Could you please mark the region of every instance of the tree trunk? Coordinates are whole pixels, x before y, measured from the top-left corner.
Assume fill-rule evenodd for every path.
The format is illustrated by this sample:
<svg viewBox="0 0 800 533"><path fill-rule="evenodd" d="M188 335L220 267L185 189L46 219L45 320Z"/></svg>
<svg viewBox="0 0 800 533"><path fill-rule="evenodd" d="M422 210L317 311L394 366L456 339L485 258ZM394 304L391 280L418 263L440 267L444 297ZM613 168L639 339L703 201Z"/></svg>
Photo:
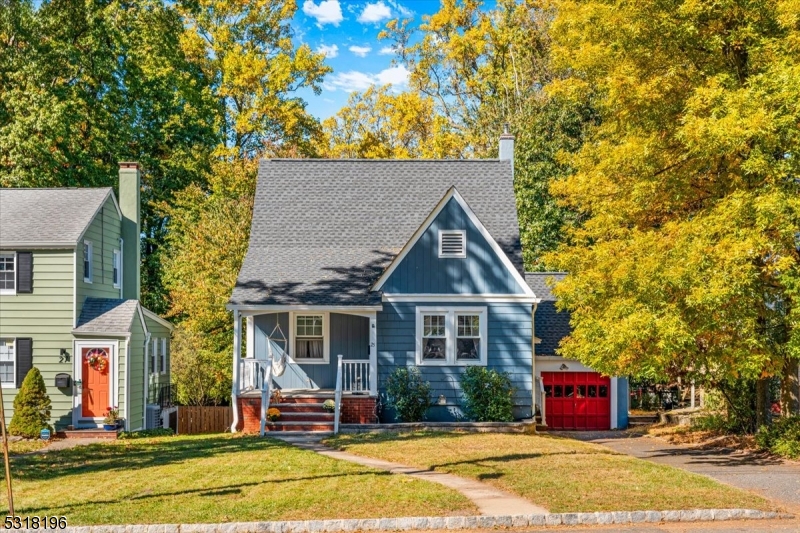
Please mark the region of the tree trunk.
<svg viewBox="0 0 800 533"><path fill-rule="evenodd" d="M784 367L784 374L782 378L781 389L781 407L783 416L790 416L800 414L800 379L798 375L799 366L797 359L789 359Z"/></svg>
<svg viewBox="0 0 800 533"><path fill-rule="evenodd" d="M759 379L756 383L756 430L761 426L769 424L770 420L770 404L768 380L764 379Z"/></svg>

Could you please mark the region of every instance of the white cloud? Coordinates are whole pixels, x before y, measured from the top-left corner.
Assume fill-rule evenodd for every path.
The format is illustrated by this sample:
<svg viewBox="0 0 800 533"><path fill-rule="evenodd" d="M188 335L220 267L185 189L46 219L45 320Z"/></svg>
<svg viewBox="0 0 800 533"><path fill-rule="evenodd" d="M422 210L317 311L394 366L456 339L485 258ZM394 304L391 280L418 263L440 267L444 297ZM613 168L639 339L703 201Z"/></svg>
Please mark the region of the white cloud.
<svg viewBox="0 0 800 533"><path fill-rule="evenodd" d="M342 90L346 92L363 91L373 85L381 85L392 84L394 90L404 87L407 83L409 72L403 65L399 65L382 70L375 74L367 73L356 71L350 71L337 73L330 77L324 84L325 89L329 91Z"/></svg>
<svg viewBox="0 0 800 533"><path fill-rule="evenodd" d="M395 54L395 50L392 46L388 46L386 47L382 47L379 52L380 55L393 55Z"/></svg>
<svg viewBox="0 0 800 533"><path fill-rule="evenodd" d="M367 3L364 9L357 20L362 23L377 23L385 19L388 19L392 17L391 9L381 0L376 3Z"/></svg>
<svg viewBox="0 0 800 533"><path fill-rule="evenodd" d="M410 17L415 13L404 6L397 1L391 0L387 0L390 5L403 17Z"/></svg>
<svg viewBox="0 0 800 533"><path fill-rule="evenodd" d="M312 0L306 0L303 4L303 13L311 17L315 18L317 22L317 26L321 27L326 24L332 24L336 27L343 20L343 16L340 4L338 0L323 0L318 5Z"/></svg>
<svg viewBox="0 0 800 533"><path fill-rule="evenodd" d="M324 44L321 44L316 51L318 53L324 54L326 58L334 58L338 56L338 46L335 44L329 46Z"/></svg>
<svg viewBox="0 0 800 533"><path fill-rule="evenodd" d="M358 46L354 45L349 47L349 51L356 55L360 57L366 57L368 53L373 49L368 46Z"/></svg>
<svg viewBox="0 0 800 533"><path fill-rule="evenodd" d="M409 72L404 65L398 65L384 70L377 74L378 83L382 85L391 84L396 88L400 86L404 86L408 82Z"/></svg>

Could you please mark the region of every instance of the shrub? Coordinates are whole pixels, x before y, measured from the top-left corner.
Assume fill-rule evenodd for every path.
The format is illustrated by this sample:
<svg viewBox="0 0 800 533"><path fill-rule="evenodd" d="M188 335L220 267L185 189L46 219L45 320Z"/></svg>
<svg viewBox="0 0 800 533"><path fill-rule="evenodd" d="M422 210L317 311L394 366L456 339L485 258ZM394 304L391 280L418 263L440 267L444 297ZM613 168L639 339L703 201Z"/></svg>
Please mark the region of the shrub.
<svg viewBox="0 0 800 533"><path fill-rule="evenodd" d="M757 445L761 448L781 456L794 459L800 457L800 416L792 416L777 420L770 426L761 426L755 436Z"/></svg>
<svg viewBox="0 0 800 533"><path fill-rule="evenodd" d="M45 383L38 368L34 367L27 374L13 403L14 413L8 428L9 434L29 438L38 438L42 429L53 429L49 424L51 409L51 401L46 391Z"/></svg>
<svg viewBox="0 0 800 533"><path fill-rule="evenodd" d="M408 369L404 368L399 368L393 371L388 378L386 384L388 405L394 408L399 419L406 422L417 422L423 420L426 412L431 404L430 396L431 390L430 383L422 380L422 376L417 368L413 367Z"/></svg>
<svg viewBox="0 0 800 533"><path fill-rule="evenodd" d="M514 391L508 374L477 366L469 366L462 377L461 385L465 396L465 411L467 416L478 422L493 421L502 421L507 422L513 420L513 395Z"/></svg>

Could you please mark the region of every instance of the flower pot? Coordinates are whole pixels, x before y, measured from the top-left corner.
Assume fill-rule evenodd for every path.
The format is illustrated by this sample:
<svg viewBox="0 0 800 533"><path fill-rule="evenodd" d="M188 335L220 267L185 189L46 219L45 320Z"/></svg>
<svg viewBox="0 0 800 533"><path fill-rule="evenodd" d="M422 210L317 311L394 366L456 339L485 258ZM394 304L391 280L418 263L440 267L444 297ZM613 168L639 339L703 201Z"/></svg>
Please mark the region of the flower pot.
<svg viewBox="0 0 800 533"><path fill-rule="evenodd" d="M114 431L117 429L117 425L115 424L103 424L103 429L106 431Z"/></svg>

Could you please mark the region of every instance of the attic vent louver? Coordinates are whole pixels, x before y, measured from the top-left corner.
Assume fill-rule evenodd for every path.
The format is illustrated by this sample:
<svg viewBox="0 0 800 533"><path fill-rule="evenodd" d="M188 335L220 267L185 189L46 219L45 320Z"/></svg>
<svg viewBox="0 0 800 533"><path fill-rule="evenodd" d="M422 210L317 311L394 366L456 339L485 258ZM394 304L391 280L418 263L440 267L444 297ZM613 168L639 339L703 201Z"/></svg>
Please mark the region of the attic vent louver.
<svg viewBox="0 0 800 533"><path fill-rule="evenodd" d="M463 230L443 230L439 232L439 258L466 258L466 232Z"/></svg>

